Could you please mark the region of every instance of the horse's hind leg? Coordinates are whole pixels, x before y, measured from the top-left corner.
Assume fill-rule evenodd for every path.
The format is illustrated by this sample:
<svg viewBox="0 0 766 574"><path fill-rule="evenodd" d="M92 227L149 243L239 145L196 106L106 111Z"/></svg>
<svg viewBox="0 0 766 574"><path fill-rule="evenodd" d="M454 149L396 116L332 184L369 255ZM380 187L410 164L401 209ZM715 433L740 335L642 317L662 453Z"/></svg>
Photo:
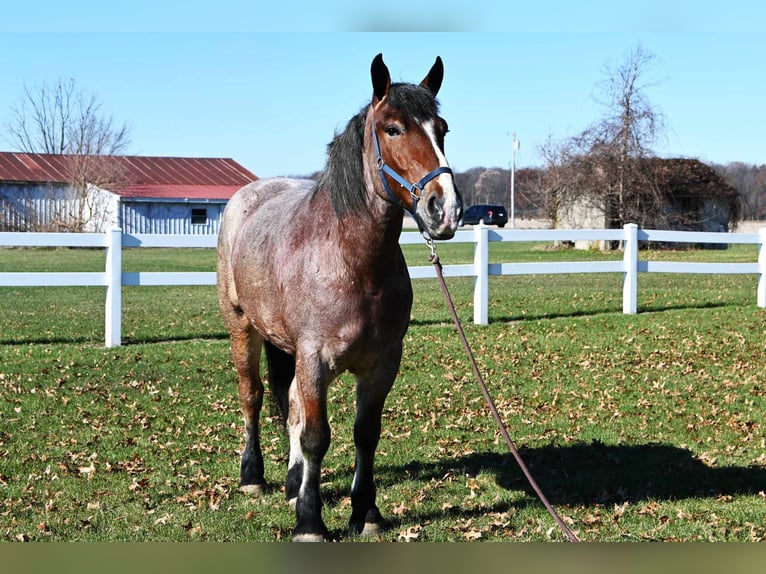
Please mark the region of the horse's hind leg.
<svg viewBox="0 0 766 574"><path fill-rule="evenodd" d="M357 383L356 416L354 426L354 437L356 453L355 462L355 472L351 490L352 514L349 523L350 529L353 533L365 535L374 535L386 529L388 525L376 505L376 488L374 478L374 459L381 432L381 419L385 401L395 379L401 358L402 349L400 345L380 362L377 369L367 374L357 374Z"/></svg>
<svg viewBox="0 0 766 574"><path fill-rule="evenodd" d="M249 494L260 494L266 485L264 474L264 467L259 434L259 419L263 400L264 390L259 371L260 355L263 339L248 323L240 328L231 328L231 346L233 361L238 374L238 393L240 406L244 419L246 434L246 443L241 456L240 477L240 490Z"/></svg>
<svg viewBox="0 0 766 574"><path fill-rule="evenodd" d="M296 365L294 356L281 350L266 340L264 347L266 352L269 385L272 393L272 402L276 409L283 425L289 432L290 446L290 457L285 491L286 499L294 506L297 500L299 490L302 480L302 453L300 447L299 437L301 428L297 421L300 418L295 415L291 423L289 418L290 406L290 392L295 393L295 386L291 392L291 386L295 377ZM292 400L297 406L299 402L294 395Z"/></svg>
<svg viewBox="0 0 766 574"><path fill-rule="evenodd" d="M286 425L287 421L289 405L288 392L290 385L295 377L295 360L294 356L280 349L267 341L265 341L264 346L267 362L268 382L272 392L273 402L276 407L277 412L283 425Z"/></svg>

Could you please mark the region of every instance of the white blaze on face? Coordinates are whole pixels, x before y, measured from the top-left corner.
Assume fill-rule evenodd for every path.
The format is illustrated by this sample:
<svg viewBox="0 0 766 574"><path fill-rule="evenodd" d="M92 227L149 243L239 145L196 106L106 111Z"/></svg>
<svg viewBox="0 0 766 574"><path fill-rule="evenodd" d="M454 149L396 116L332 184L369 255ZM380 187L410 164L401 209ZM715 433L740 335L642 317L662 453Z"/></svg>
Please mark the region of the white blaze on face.
<svg viewBox="0 0 766 574"><path fill-rule="evenodd" d="M443 191L444 211L444 219L443 223L448 225L452 224L457 225L457 221L450 221L457 215L457 199L458 195L454 186L454 181L452 175L448 173L439 174L436 179L440 184ZM434 121L428 120L422 124L422 128L428 136L439 162L439 167L449 167L446 157L438 145L436 135Z"/></svg>

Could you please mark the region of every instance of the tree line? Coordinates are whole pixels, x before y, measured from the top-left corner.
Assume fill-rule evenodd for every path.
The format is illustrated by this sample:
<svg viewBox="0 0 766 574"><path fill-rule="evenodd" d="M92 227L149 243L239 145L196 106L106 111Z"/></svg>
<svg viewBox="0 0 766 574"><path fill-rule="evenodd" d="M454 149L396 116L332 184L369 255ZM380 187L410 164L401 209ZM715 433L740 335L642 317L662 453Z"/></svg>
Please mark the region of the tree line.
<svg viewBox="0 0 766 574"><path fill-rule="evenodd" d="M557 202L555 196L555 175L548 172L548 168L542 167L516 169L515 173L514 192L516 216L522 218L555 221ZM740 220L766 220L766 164L756 165L740 162L732 162L727 164L710 164L717 174L738 192L740 200ZM511 208L511 169L499 167L475 167L462 172L455 173L455 180L467 206L484 203L499 204Z"/></svg>

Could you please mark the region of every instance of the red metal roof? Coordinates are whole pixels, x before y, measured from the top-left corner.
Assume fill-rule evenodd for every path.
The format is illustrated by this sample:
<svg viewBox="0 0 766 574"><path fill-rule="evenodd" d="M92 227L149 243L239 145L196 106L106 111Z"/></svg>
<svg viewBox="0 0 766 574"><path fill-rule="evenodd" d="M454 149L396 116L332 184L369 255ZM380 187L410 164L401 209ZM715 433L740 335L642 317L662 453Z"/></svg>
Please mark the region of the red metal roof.
<svg viewBox="0 0 766 574"><path fill-rule="evenodd" d="M210 199L228 199L241 187L257 179L257 176L233 160L226 158L190 158L135 156L113 156L124 170L121 186L111 190L121 196L135 198ZM68 162L72 156L49 154L34 154L10 152L0 152L0 181L23 183L67 183Z"/></svg>

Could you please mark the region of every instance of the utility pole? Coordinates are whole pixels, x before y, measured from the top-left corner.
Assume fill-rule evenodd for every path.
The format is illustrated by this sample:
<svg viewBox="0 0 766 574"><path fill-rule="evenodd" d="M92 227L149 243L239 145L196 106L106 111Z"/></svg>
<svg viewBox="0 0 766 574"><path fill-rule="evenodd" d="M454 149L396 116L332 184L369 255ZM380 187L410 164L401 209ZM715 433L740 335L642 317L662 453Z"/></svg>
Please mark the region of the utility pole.
<svg viewBox="0 0 766 574"><path fill-rule="evenodd" d="M512 153L511 172L511 199L510 214L511 228L515 228L515 173L516 153L519 148L519 141L516 136L515 131L513 134Z"/></svg>

